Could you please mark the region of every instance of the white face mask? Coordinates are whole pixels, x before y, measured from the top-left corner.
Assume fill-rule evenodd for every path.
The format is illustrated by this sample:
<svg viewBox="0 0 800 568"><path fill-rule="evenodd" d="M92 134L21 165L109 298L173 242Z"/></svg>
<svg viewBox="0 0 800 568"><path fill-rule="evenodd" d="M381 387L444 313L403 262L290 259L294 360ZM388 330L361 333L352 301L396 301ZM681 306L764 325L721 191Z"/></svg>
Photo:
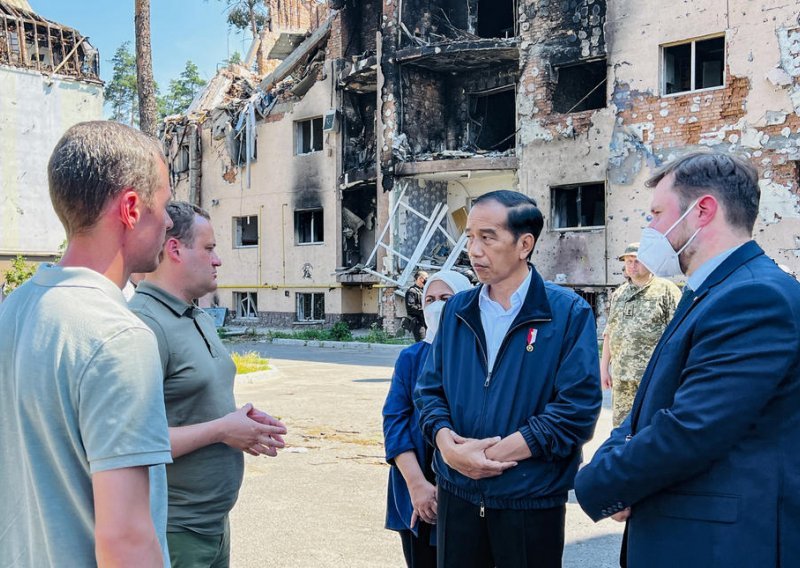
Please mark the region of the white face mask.
<svg viewBox="0 0 800 568"><path fill-rule="evenodd" d="M679 257L682 252L688 247L703 227L697 229L694 233L678 251L674 250L667 236L693 209L700 199L692 203L676 222L663 234L650 227L646 227L642 231L637 258L654 275L662 277L670 277L682 274Z"/></svg>
<svg viewBox="0 0 800 568"><path fill-rule="evenodd" d="M424 307L423 311L426 327L426 334L423 340L428 343L432 343L438 329L445 302L446 301L438 300Z"/></svg>

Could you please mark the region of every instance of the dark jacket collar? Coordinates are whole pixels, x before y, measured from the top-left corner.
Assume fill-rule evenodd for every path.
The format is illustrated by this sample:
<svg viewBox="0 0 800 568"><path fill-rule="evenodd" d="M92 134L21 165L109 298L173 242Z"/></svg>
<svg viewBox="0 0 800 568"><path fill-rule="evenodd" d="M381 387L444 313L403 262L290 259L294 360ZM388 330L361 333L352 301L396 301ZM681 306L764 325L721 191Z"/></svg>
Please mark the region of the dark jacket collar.
<svg viewBox="0 0 800 568"><path fill-rule="evenodd" d="M747 262L760 255L764 254L763 250L754 240L750 240L742 245L737 249L714 270L698 288L695 295L699 296L705 293L711 288L724 280L737 269Z"/></svg>
<svg viewBox="0 0 800 568"><path fill-rule="evenodd" d="M552 319L552 314L544 282L532 264L528 264L531 274L531 280L526 297L518 314L509 329L512 329L523 322L534 320L543 321L548 321ZM485 285L482 284L469 292L469 296L463 305L456 310L456 314L468 324L485 344L485 339L480 314L479 300L481 291Z"/></svg>

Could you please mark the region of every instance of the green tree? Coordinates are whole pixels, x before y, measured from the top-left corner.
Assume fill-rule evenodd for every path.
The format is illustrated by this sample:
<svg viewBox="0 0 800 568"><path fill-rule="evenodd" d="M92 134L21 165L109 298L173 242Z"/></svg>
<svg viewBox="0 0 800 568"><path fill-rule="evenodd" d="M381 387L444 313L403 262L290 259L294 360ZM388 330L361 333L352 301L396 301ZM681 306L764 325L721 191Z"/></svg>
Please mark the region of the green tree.
<svg viewBox="0 0 800 568"><path fill-rule="evenodd" d="M4 296L14 291L19 286L32 277L36 270L36 264L26 262L23 256L17 255L12 262L11 267L4 272L4 282L0 288Z"/></svg>
<svg viewBox="0 0 800 568"><path fill-rule="evenodd" d="M111 81L106 86L104 95L106 103L111 109L110 119L134 126L138 125L139 118L138 111L138 92L136 74L136 60L130 48L130 42L124 42L116 51L110 62L113 66L113 73Z"/></svg>
<svg viewBox="0 0 800 568"><path fill-rule="evenodd" d="M230 66L236 65L240 65L244 62L242 60L242 56L238 51L234 51L231 55L227 61L227 65Z"/></svg>
<svg viewBox="0 0 800 568"><path fill-rule="evenodd" d="M240 30L249 30L254 38L260 37L261 31L265 28L272 30L269 9L265 0L217 0L225 3L227 7L227 21L230 27ZM262 59L262 47L260 41L257 48L256 60L257 65L261 65ZM243 62L247 65L252 65L253 61ZM235 63L241 63L240 60Z"/></svg>
<svg viewBox="0 0 800 568"><path fill-rule="evenodd" d="M227 23L233 27L242 30L249 29L255 38L264 27L269 24L269 14L263 0L219 0L225 2L228 8Z"/></svg>
<svg viewBox="0 0 800 568"><path fill-rule="evenodd" d="M159 114L161 118L174 114L181 114L185 112L194 98L207 83L200 77L198 67L191 61L187 61L184 69L180 74L178 79L174 79L170 81L168 90L166 94L158 99Z"/></svg>

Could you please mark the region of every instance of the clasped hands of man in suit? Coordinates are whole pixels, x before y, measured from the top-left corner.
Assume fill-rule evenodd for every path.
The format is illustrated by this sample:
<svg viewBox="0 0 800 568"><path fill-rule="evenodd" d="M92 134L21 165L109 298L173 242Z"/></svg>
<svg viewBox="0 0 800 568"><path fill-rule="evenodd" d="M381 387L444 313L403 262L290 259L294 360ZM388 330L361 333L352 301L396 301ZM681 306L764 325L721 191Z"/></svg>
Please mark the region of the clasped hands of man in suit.
<svg viewBox="0 0 800 568"><path fill-rule="evenodd" d="M441 428L436 435L436 444L446 464L460 473L474 480L501 475L504 471L517 465L518 461L531 457L531 452L521 433L517 431L503 439L499 436L481 439L467 438L461 436L448 428Z"/></svg>

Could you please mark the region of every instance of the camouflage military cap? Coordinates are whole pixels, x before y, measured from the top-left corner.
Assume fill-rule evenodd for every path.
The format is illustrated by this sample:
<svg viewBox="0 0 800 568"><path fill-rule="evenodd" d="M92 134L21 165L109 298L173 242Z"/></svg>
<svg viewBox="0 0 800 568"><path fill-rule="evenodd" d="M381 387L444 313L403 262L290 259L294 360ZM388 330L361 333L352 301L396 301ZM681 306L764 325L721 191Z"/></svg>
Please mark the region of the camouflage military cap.
<svg viewBox="0 0 800 568"><path fill-rule="evenodd" d="M626 256L638 256L639 242L629 243L625 249L622 255L618 256L618 260L623 261Z"/></svg>

